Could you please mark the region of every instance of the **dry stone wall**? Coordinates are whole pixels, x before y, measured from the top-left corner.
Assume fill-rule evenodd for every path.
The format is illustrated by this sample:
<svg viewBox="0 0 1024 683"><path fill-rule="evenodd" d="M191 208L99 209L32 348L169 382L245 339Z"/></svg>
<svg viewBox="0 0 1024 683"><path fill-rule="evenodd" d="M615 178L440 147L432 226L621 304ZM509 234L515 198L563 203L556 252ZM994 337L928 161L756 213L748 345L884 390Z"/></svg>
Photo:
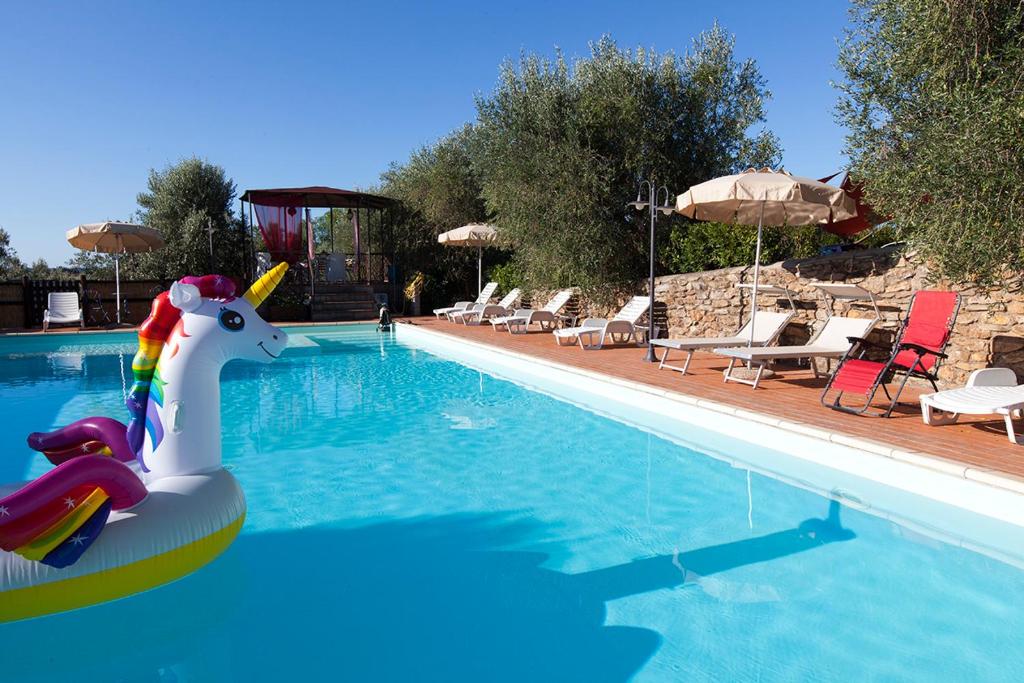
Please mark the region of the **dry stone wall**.
<svg viewBox="0 0 1024 683"><path fill-rule="evenodd" d="M854 283L874 293L883 319L872 334L875 341L890 342L914 292L921 289L951 289L961 293L963 301L948 351L949 357L939 373L942 386L960 386L972 370L994 366L1011 368L1024 380L1024 297L1020 273L1009 273L994 287L952 283L936 278L917 256L892 247L775 263L761 268L761 283L784 286L793 292L796 315L783 335L780 343L803 343L819 331L827 316L824 303L812 283L820 281ZM749 314L750 292L736 285L752 282L753 267L741 267L665 276L656 279L656 323L672 337L732 335ZM606 316L632 293L627 292L601 303L582 297L572 303L574 312L597 317ZM840 302L835 309L839 314L855 317L870 317L875 314L869 303ZM762 295L760 308L788 309L789 302ZM546 301L548 292L536 292L533 298L539 307ZM639 285L635 293L646 293L646 285Z"/></svg>

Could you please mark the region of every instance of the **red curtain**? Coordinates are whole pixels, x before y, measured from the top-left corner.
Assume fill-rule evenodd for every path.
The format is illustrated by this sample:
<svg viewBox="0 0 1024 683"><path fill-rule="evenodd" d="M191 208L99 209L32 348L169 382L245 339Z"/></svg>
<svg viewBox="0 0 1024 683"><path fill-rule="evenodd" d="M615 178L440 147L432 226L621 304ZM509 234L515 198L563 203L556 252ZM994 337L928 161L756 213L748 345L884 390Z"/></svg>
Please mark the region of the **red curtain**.
<svg viewBox="0 0 1024 683"><path fill-rule="evenodd" d="M254 204L254 209L260 231L267 249L270 253L273 262L284 261L290 264L294 264L302 258L302 212L300 208L294 207L283 207Z"/></svg>

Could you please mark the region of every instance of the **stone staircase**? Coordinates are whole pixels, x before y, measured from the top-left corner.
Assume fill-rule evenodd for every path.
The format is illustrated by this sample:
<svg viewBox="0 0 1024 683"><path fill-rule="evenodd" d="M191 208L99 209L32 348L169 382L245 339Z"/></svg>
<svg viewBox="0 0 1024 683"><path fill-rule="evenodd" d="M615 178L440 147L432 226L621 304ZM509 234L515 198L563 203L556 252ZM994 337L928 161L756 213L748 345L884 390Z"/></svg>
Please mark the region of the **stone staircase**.
<svg viewBox="0 0 1024 683"><path fill-rule="evenodd" d="M313 298L312 319L316 322L332 322L362 320L375 320L378 316L378 310L371 285L349 284L317 284L315 288L315 294Z"/></svg>

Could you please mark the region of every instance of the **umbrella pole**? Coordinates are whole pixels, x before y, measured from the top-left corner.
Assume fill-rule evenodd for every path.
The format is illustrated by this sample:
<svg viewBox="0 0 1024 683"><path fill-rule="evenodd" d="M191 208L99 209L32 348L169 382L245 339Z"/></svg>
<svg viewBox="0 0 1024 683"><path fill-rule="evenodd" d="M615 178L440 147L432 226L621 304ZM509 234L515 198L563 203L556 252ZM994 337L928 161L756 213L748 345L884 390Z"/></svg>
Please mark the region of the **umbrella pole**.
<svg viewBox="0 0 1024 683"><path fill-rule="evenodd" d="M752 343L755 332L759 278L759 272L761 256L762 242L763 220L764 210L766 202L762 202L759 218L754 269L754 279L752 292L751 311L751 328L750 335L747 341L747 348L752 347Z"/></svg>
<svg viewBox="0 0 1024 683"><path fill-rule="evenodd" d="M482 291L482 246L478 246L478 298Z"/></svg>
<svg viewBox="0 0 1024 683"><path fill-rule="evenodd" d="M115 253L114 255L115 265L115 299L116 315L117 325L121 324L120 289L119 280L119 254Z"/></svg>

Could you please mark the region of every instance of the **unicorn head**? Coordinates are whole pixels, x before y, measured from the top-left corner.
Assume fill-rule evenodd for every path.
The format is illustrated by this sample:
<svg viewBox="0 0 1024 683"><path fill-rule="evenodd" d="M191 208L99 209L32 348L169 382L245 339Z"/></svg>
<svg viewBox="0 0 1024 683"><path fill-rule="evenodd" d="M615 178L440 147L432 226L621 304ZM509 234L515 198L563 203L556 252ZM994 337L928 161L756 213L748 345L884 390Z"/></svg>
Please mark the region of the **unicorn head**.
<svg viewBox="0 0 1024 683"><path fill-rule="evenodd" d="M209 471L220 467L220 437L219 374L224 364L236 358L268 363L278 357L287 344L287 334L261 319L256 310L283 277L288 265L283 262L264 275L241 297L234 297L234 284L227 278L215 275L183 278L155 299L151 314L139 329L139 349L133 362L134 383L126 404L132 415L127 431L128 444L151 479Z"/></svg>

